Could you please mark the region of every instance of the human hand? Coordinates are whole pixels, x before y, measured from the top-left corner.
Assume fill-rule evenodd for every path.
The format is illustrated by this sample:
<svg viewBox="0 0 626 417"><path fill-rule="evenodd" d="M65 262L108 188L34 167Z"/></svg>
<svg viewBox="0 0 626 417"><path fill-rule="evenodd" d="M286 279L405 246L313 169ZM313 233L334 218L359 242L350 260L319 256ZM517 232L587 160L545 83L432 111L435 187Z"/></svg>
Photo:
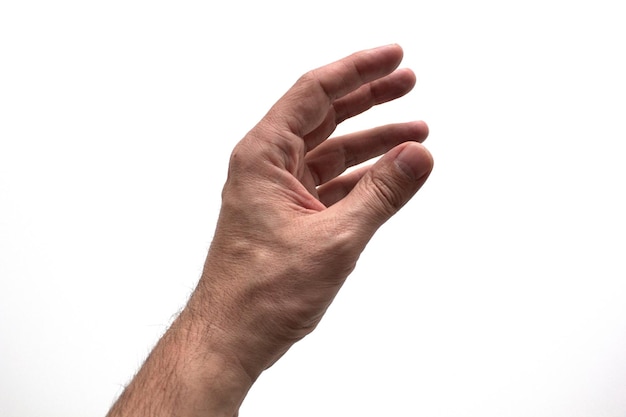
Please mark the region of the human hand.
<svg viewBox="0 0 626 417"><path fill-rule="evenodd" d="M220 216L201 280L188 305L210 333L213 352L233 357L253 380L296 342L314 329L356 263L360 254L376 230L411 198L427 179L433 164L430 154L420 143L428 134L427 126L421 122L388 125L327 140L338 124L377 105L403 96L413 88L416 78L410 69L398 69L403 53L399 46L391 45L357 53L306 74L276 103L262 120L237 145L232 153ZM346 169L384 154L375 164L341 175Z"/></svg>
<svg viewBox="0 0 626 417"><path fill-rule="evenodd" d="M139 371L109 411L108 417L149 415L212 416L235 416L247 392L261 372L273 363L296 342L314 329L356 263L360 254L375 231L414 195L429 175L433 163L430 154L419 143L427 137L428 129L424 123L414 122L384 126L327 140L339 123L376 105L402 96L411 90L415 82L414 74L408 69L396 70L402 58L401 47L393 45L357 53L306 74L286 93L233 150L219 220L201 279L186 306L157 344ZM375 164L341 175L346 169L383 154Z"/></svg>

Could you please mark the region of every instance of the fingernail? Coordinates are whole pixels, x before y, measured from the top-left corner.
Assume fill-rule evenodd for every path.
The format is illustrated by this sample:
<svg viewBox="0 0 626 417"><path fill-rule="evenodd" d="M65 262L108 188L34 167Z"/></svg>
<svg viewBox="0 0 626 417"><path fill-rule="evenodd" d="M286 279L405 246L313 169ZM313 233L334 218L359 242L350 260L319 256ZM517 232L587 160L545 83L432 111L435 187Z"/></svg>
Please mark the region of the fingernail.
<svg viewBox="0 0 626 417"><path fill-rule="evenodd" d="M404 173L412 180L416 180L420 178L429 171L430 167L432 164L425 161L425 153L422 147L416 143L408 143L396 157L395 162L399 169Z"/></svg>

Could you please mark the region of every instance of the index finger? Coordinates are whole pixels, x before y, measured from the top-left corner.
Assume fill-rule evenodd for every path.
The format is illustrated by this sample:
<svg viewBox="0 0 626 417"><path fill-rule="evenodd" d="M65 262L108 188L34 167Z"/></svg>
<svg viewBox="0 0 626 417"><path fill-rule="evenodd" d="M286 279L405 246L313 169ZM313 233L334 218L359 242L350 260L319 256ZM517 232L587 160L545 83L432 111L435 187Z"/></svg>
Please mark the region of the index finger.
<svg viewBox="0 0 626 417"><path fill-rule="evenodd" d="M340 98L366 84L389 74L395 70L401 62L403 55L402 48L398 45L394 44L358 52L320 68L308 72L301 77L294 85L270 110L271 120L283 122L283 127L302 138L321 124L326 116L330 107L336 99Z"/></svg>

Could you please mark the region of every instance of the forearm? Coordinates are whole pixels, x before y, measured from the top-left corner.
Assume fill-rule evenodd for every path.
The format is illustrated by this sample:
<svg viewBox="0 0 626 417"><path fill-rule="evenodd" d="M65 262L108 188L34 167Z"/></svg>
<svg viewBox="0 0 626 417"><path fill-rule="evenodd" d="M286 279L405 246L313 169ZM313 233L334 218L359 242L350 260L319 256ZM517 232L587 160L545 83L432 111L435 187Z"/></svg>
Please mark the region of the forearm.
<svg viewBox="0 0 626 417"><path fill-rule="evenodd" d="M285 262L279 255L271 256L261 266L253 267L260 258L266 258L268 250L247 244L236 244L237 238L228 239L230 248L223 248L219 243L221 234L217 233L207 259L203 275L184 309L154 348L139 371L114 405L107 417L133 416L235 417L249 389L261 373L287 351L289 347L312 329L299 330L293 336L294 327L290 325L287 331L280 331L306 303L287 303L295 306L286 317L278 318L276 310L287 311L286 303L291 297L275 297L275 287L279 288L292 279L290 267L285 267Z"/></svg>
<svg viewBox="0 0 626 417"><path fill-rule="evenodd" d="M236 416L240 405L253 382L240 365L237 358L219 350L219 336L206 325L206 319L197 317L188 306L180 315L159 342L129 386L124 391L106 417L137 416L231 417Z"/></svg>

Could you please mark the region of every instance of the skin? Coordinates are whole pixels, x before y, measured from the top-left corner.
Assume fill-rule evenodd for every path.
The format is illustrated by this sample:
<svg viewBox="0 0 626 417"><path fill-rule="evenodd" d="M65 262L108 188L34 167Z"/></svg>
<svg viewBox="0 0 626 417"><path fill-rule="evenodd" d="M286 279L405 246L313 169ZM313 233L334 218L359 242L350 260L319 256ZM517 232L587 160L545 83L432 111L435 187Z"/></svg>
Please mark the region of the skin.
<svg viewBox="0 0 626 417"><path fill-rule="evenodd" d="M359 52L303 75L266 115L236 146L232 153L227 180L222 193L222 206L214 238L199 282L188 303L110 411L108 416L235 416L249 389L260 374L277 360L296 342L314 330L376 230L402 207L420 188L432 170L433 159L421 143L429 133L424 122L409 122L384 126L327 140L338 124L377 105L403 96L415 86L415 76L410 69L397 69L404 53L397 44L382 47ZM342 174L347 168L381 155L377 163Z"/></svg>

